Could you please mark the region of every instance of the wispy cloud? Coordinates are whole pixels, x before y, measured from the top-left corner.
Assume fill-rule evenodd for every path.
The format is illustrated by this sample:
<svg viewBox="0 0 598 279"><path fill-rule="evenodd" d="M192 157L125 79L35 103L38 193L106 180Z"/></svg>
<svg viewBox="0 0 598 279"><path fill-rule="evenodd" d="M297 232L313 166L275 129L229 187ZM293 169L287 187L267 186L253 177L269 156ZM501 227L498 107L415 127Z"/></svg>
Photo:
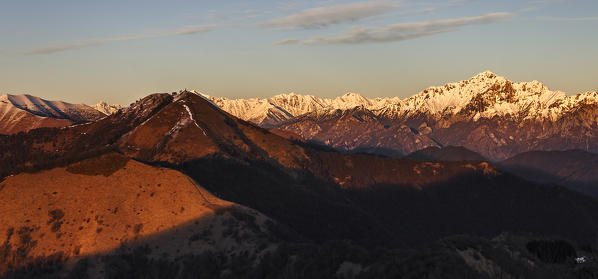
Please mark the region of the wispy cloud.
<svg viewBox="0 0 598 279"><path fill-rule="evenodd" d="M592 21L598 21L598 17L551 17L543 16L539 16L536 18L540 20L553 21L575 21L579 22Z"/></svg>
<svg viewBox="0 0 598 279"><path fill-rule="evenodd" d="M258 27L286 29L299 28L316 28L325 27L329 25L358 20L383 14L400 7L395 3L384 1L372 1L370 2L363 2L306 9L288 16L274 19L257 24Z"/></svg>
<svg viewBox="0 0 598 279"><path fill-rule="evenodd" d="M467 17L434 21L418 22L394 24L379 28L355 28L344 34L338 36L326 37L322 36L304 40L295 38L280 41L276 44L283 45L299 44L302 45L318 45L341 44L355 44L373 42L388 42L408 40L443 33L455 31L464 26L490 23L505 20L511 17L511 13L500 12L498 13L491 13L473 17Z"/></svg>
<svg viewBox="0 0 598 279"><path fill-rule="evenodd" d="M180 29L174 30L127 36L108 38L97 39L49 46L32 49L24 52L25 55L50 54L70 50L78 49L95 46L104 45L109 43L118 42L138 40L153 38L173 36L191 35L208 31L213 29L214 25L202 25L200 26L193 26L185 27Z"/></svg>

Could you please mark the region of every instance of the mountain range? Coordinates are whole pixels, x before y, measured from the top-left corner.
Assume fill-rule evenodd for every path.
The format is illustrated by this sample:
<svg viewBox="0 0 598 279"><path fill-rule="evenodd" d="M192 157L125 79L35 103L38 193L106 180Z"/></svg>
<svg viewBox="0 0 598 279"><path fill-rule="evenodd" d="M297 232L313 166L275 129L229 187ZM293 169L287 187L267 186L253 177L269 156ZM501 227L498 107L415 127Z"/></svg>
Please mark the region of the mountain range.
<svg viewBox="0 0 598 279"><path fill-rule="evenodd" d="M526 82L512 82L487 70L467 80L428 88L417 94L405 99L393 98L366 98L356 93L349 93L333 99L321 98L312 95L282 94L266 99L231 99L209 96L197 91L193 91L234 116L288 136L326 145L342 151L371 153L399 157L430 147L461 146L477 153L492 161L501 161L527 151L580 150L598 153L598 92L590 92L569 96L559 91L552 91L538 81ZM0 133L8 134L39 127L58 127L93 120L116 112L123 107L101 102L93 107L102 115L83 105L68 105L68 112L49 113L41 104L52 103L29 95L3 95L3 122ZM23 107L24 102L42 109ZM64 104L54 108L64 108Z"/></svg>
<svg viewBox="0 0 598 279"><path fill-rule="evenodd" d="M344 110L362 107L372 112L378 117L393 119L408 116L424 115L439 118L458 115L472 118L476 121L481 118L508 117L521 120L557 120L573 110L585 104L594 104L598 102L598 92L588 92L574 96L567 96L564 92L551 90L538 81L526 82L512 82L487 70L469 79L440 86L430 87L408 98L402 100L397 97L376 98L372 99L364 97L356 93L349 93L333 99L321 98L312 95L284 94L265 99L231 99L210 96L197 91L193 92L204 96L226 111L238 117L267 128L308 113L323 115L335 110Z"/></svg>
<svg viewBox="0 0 598 279"><path fill-rule="evenodd" d="M430 111L401 110L398 99L366 99L354 93L326 101L312 96L286 95L278 106L258 100L225 100L187 91L151 94L126 107L104 113L91 108L98 118L80 119L77 123L0 135L0 234L0 278L122 278L191 278L473 278L591 278L598 275L598 200L587 195L593 195L595 154L581 150L545 151L541 150L574 149L580 142L570 134L578 130L592 132L596 127L596 107L591 93L574 97L557 94L552 98L563 99L546 113L512 108L516 113L488 115L488 107L501 108L523 102L497 98L514 87L513 97L530 91L529 103L556 104L533 92L550 92L544 87L511 83L487 71L459 85L491 91L470 93L474 105L462 105L466 97L455 97L453 105L432 110L434 101L424 102ZM240 118L230 111L252 102L260 103L261 108ZM396 115L387 117L374 107L377 102L390 113L394 106ZM456 96L466 94L450 86L438 88ZM266 118L247 118L266 108ZM553 136L538 139L537 132L542 129ZM509 142L497 147L508 134L517 145ZM536 179L539 173L551 173L550 179ZM443 98L439 92L428 91L430 98ZM537 143L529 145L523 138L535 138ZM510 134L510 127L526 134ZM530 147L539 151L517 153ZM337 137L320 138L323 133ZM324 108L315 107L319 99Z"/></svg>
<svg viewBox="0 0 598 279"><path fill-rule="evenodd" d="M463 146L492 160L503 160L523 152L535 150L556 150L577 149L598 153L598 92L590 92L569 96L559 91L552 91L538 81L526 82L513 82L488 71L463 81L428 88L413 96L402 100L398 98L381 98L369 99L355 93L349 93L334 99L319 98L309 95L285 94L266 99L232 99L204 96L229 113L266 128L275 128L296 134L307 140L317 141L341 150L369 150L375 153L386 153L390 150L405 155L427 147Z"/></svg>

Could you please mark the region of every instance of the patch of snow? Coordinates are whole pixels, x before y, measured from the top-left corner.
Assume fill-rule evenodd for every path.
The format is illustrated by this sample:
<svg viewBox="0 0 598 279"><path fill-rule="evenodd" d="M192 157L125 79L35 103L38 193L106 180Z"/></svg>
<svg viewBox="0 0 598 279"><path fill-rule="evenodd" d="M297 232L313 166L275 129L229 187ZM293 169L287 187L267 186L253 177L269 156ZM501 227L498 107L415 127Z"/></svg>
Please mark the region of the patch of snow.
<svg viewBox="0 0 598 279"><path fill-rule="evenodd" d="M197 128L201 129L201 130L204 135L204 136L208 136L207 135L203 128L200 127L194 118L192 113L189 107L185 104L183 104L183 105L187 112L190 120L193 121L193 122Z"/></svg>

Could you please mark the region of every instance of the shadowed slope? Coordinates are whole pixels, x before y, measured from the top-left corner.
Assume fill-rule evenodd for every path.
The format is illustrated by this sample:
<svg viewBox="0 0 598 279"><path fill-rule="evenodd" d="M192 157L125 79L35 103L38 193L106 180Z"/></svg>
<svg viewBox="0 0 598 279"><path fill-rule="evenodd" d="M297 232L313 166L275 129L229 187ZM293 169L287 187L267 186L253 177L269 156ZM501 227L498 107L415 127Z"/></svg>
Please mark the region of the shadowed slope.
<svg viewBox="0 0 598 279"><path fill-rule="evenodd" d="M422 161L483 161L487 161L485 158L477 153L460 146L447 146L442 148L436 147L429 147L412 153L406 156L409 158Z"/></svg>
<svg viewBox="0 0 598 279"><path fill-rule="evenodd" d="M569 150L567 151L536 151L519 154L500 163L506 169L524 178L543 183L555 183L572 188L592 196L598 198L598 155L579 150Z"/></svg>

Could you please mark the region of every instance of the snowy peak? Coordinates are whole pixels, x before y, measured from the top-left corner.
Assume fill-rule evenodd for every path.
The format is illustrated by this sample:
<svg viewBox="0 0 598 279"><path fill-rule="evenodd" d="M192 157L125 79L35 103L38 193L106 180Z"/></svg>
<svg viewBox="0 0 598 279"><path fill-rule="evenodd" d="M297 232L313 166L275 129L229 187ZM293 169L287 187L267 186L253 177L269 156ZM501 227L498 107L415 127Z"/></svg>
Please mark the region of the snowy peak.
<svg viewBox="0 0 598 279"><path fill-rule="evenodd" d="M114 104L110 105L103 101L100 101L99 103L93 106L93 108L97 110L106 115L110 115L114 113L115 113L122 108L122 106L118 104Z"/></svg>
<svg viewBox="0 0 598 279"><path fill-rule="evenodd" d="M486 71L479 73L469 79L472 80L480 80L497 79L506 79L503 77L499 76L492 72L488 70L487 69Z"/></svg>
<svg viewBox="0 0 598 279"><path fill-rule="evenodd" d="M573 107L577 105L576 97L567 95L559 91L552 91L543 84L537 81L527 82L518 82L514 83L489 71L486 71L466 80L441 86L430 87L415 95L405 100L405 109L408 114L416 114L427 113L435 117L441 117L458 114L471 117L475 120L482 118L491 118L495 116L510 116L519 119L547 119L556 120ZM582 98L594 103L598 98L593 98L590 93L588 98Z"/></svg>
<svg viewBox="0 0 598 279"><path fill-rule="evenodd" d="M368 99L357 93L349 92L342 96L336 98L332 101L332 105L334 108L343 109L348 109L359 106L364 106L369 107L372 105L372 101Z"/></svg>

